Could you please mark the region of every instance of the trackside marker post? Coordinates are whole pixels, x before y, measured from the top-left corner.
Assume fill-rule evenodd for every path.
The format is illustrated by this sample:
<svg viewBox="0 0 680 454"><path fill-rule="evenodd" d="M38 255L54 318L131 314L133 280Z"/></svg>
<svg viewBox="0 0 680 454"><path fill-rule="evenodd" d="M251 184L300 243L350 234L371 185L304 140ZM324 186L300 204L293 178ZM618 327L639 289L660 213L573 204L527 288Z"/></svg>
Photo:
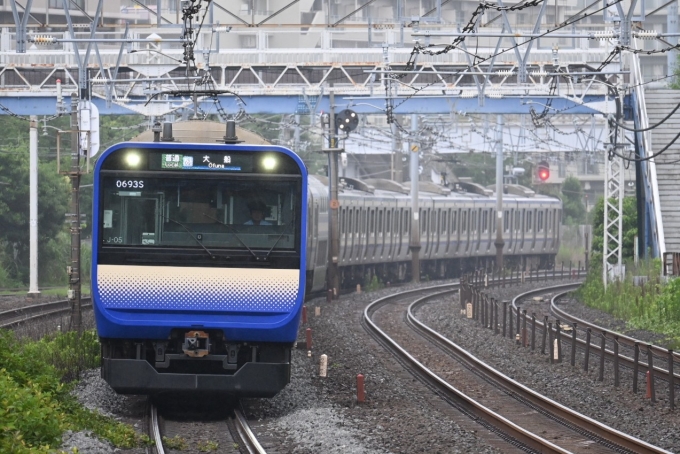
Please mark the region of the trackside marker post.
<svg viewBox="0 0 680 454"><path fill-rule="evenodd" d="M322 377L327 377L328 358L326 354L322 354L320 357L320 361L319 376Z"/></svg>
<svg viewBox="0 0 680 454"><path fill-rule="evenodd" d="M648 370L646 373L646 393L645 398L650 399L651 399L652 395L651 388L651 380L650 373Z"/></svg>
<svg viewBox="0 0 680 454"><path fill-rule="evenodd" d="M364 375L360 374L358 374L356 378L357 384L357 400L360 404L361 403L365 402L365 386Z"/></svg>
<svg viewBox="0 0 680 454"><path fill-rule="evenodd" d="M315 316L317 316L317 317L321 315L321 308L320 306L316 306L315 309Z"/></svg>
<svg viewBox="0 0 680 454"><path fill-rule="evenodd" d="M466 314L468 319L471 319L473 316L473 312L472 305L471 303L467 303L466 306Z"/></svg>

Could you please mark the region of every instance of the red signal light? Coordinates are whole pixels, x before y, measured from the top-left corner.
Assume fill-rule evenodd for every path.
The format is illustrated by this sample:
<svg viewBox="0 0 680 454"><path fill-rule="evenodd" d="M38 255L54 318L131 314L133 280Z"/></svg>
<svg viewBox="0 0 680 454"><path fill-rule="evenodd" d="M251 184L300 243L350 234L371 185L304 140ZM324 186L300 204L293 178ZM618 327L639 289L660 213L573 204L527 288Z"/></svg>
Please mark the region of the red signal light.
<svg viewBox="0 0 680 454"><path fill-rule="evenodd" d="M550 176L550 171L548 162L544 161L542 161L538 164L537 169L537 175L539 180L543 182L548 180Z"/></svg>

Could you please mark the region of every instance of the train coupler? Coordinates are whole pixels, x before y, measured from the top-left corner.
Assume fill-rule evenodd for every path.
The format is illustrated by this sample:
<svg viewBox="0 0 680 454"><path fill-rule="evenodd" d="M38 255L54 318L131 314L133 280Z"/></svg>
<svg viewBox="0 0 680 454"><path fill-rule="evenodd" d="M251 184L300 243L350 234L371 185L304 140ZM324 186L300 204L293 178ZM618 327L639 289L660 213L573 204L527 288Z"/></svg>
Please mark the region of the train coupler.
<svg viewBox="0 0 680 454"><path fill-rule="evenodd" d="M185 333L185 338L182 347L183 352L188 356L197 358L206 356L209 354L210 346L210 342L208 333L201 331L190 331Z"/></svg>

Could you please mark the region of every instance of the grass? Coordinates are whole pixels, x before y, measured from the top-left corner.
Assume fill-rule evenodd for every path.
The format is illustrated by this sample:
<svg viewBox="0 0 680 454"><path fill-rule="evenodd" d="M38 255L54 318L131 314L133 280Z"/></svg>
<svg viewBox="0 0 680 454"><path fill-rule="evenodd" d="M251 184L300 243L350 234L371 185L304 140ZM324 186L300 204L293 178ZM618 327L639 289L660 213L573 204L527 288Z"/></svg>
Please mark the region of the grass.
<svg viewBox="0 0 680 454"><path fill-rule="evenodd" d="M585 283L577 292L579 299L589 306L609 313L620 319L625 320L630 328L637 329L643 329L661 334L665 336L670 347L676 349L680 346L680 279L676 278L665 284L660 278L660 261L654 261L642 264L638 269L634 269L628 272L624 280L609 283L606 292L602 281L601 261L593 260L591 269ZM634 285L633 276L646 276L646 282L641 285Z"/></svg>
<svg viewBox="0 0 680 454"><path fill-rule="evenodd" d="M39 341L17 338L12 331L0 332L0 453L16 454L53 453L61 444L62 433L67 430L78 431L89 431L121 448L130 448L147 444L148 440L137 434L133 428L81 406L71 394L74 382L69 380L78 377L83 370L95 367L99 364L99 344L94 331L86 331L81 335L71 332L54 334Z"/></svg>

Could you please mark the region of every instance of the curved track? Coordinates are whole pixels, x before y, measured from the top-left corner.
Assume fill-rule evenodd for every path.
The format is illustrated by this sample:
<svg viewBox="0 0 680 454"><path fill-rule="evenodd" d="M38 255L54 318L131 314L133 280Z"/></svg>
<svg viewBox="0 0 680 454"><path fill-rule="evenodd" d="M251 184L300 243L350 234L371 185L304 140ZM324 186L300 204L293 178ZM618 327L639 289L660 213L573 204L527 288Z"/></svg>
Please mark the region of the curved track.
<svg viewBox="0 0 680 454"><path fill-rule="evenodd" d="M453 293L459 286L455 284L401 293L377 300L365 308L363 323L368 331L387 348L413 373L435 389L449 402L509 443L523 451L564 453L581 451L587 448L589 452L653 453L668 452L610 428L538 394L494 370L418 321L414 314L415 309L431 300ZM407 329L404 323L404 312L406 312L406 322L411 328ZM408 351L400 345L408 345Z"/></svg>
<svg viewBox="0 0 680 454"><path fill-rule="evenodd" d="M26 322L52 316L58 316L70 314L71 309L69 300L56 301L26 306L20 308L8 310L0 313L0 328L14 328L19 325ZM92 307L91 297L83 297L81 300L82 308L84 309Z"/></svg>

